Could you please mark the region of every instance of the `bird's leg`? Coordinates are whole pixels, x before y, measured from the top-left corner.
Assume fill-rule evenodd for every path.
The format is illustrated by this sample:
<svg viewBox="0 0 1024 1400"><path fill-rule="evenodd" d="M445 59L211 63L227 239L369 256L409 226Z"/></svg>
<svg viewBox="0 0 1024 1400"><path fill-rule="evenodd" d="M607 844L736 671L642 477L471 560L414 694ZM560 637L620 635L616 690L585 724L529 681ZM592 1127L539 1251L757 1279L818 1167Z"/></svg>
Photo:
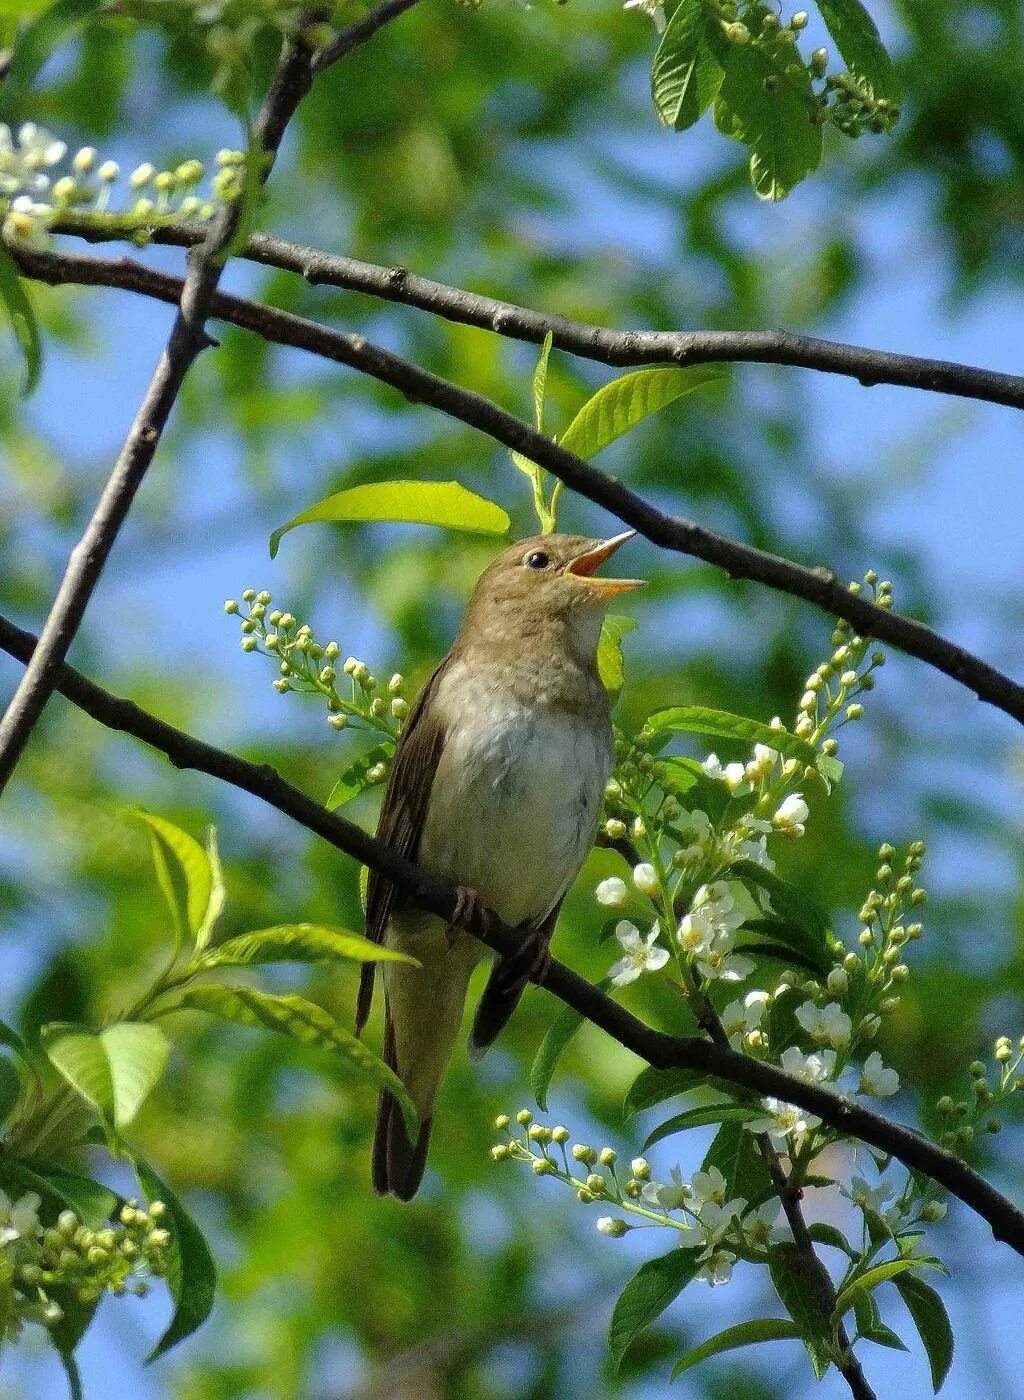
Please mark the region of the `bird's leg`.
<svg viewBox="0 0 1024 1400"><path fill-rule="evenodd" d="M468 931L474 923L486 934L489 923L489 917L487 908L479 892L471 887L459 886L456 891L456 904L445 930L445 934L447 945L450 951L454 946L458 933Z"/></svg>
<svg viewBox="0 0 1024 1400"><path fill-rule="evenodd" d="M502 982L521 991L530 981L543 982L551 960L550 947L552 930L544 925L525 925L518 928L522 940L513 955L502 958Z"/></svg>

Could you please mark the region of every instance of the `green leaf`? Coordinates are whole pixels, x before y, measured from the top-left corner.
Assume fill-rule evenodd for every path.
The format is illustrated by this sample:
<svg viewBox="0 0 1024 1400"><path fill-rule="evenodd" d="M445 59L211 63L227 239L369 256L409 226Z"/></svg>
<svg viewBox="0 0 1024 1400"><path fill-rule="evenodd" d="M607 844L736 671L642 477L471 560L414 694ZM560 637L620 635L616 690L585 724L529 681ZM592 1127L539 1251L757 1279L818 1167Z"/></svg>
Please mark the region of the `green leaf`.
<svg viewBox="0 0 1024 1400"><path fill-rule="evenodd" d="M171 1239L167 1249L167 1281L175 1307L171 1322L146 1359L151 1362L196 1331L208 1317L214 1302L216 1286L216 1267L207 1243L199 1227L178 1197L145 1160L133 1153L133 1165L148 1202L160 1199L167 1208Z"/></svg>
<svg viewBox="0 0 1024 1400"><path fill-rule="evenodd" d="M834 1359L829 1318L825 1317L817 1301L816 1291L809 1280L800 1250L794 1242L784 1242L769 1247L768 1266L772 1282L780 1299L797 1326L808 1353L816 1378L821 1379Z"/></svg>
<svg viewBox="0 0 1024 1400"><path fill-rule="evenodd" d="M833 1247L840 1250L848 1256L852 1261L856 1261L860 1256L851 1246L843 1233L836 1227L823 1222L816 1222L808 1226L809 1235L814 1242Z"/></svg>
<svg viewBox="0 0 1024 1400"><path fill-rule="evenodd" d="M0 1059L0 1124L7 1121L22 1098L23 1085L21 1076L15 1063L4 1054Z"/></svg>
<svg viewBox="0 0 1024 1400"><path fill-rule="evenodd" d="M908 1351L907 1347L900 1337L884 1323L881 1318L877 1303L871 1294L863 1291L858 1291L855 1295L853 1304L858 1333L866 1340L890 1349Z"/></svg>
<svg viewBox="0 0 1024 1400"><path fill-rule="evenodd" d="M556 1066L568 1045L583 1024L585 1018L571 1007L564 1006L545 1034L532 1064L530 1072L531 1092L541 1111L547 1111L547 1095ZM597 984L598 990L607 991L611 984L610 978L606 978Z"/></svg>
<svg viewBox="0 0 1024 1400"><path fill-rule="evenodd" d="M543 415L548 363L553 341L553 334L549 331L545 336L534 373L532 382L535 412L535 425L538 432L543 431Z"/></svg>
<svg viewBox="0 0 1024 1400"><path fill-rule="evenodd" d="M15 263L9 252L0 243L0 295L9 316L15 338L21 350L25 363L24 395L28 396L36 388L41 370L41 346L38 327L33 308Z"/></svg>
<svg viewBox="0 0 1024 1400"><path fill-rule="evenodd" d="M210 874L210 893L206 909L195 935L195 948L202 951L208 944L225 905L226 891L217 842L216 829L211 826L208 831L206 855Z"/></svg>
<svg viewBox="0 0 1024 1400"><path fill-rule="evenodd" d="M54 1217L63 1209L72 1209L89 1229L100 1229L112 1219L118 1204L118 1197L102 1184L74 1173L50 1168L33 1169L20 1162L10 1161L3 1164L2 1173L5 1186L9 1191L12 1186L18 1191L34 1191L48 1204Z"/></svg>
<svg viewBox="0 0 1024 1400"><path fill-rule="evenodd" d="M753 1204L769 1199L774 1192L770 1175L758 1148L755 1137L741 1122L725 1122L716 1135L702 1163L702 1170L706 1171L716 1166L726 1179L729 1197L742 1197L749 1203Z"/></svg>
<svg viewBox="0 0 1024 1400"><path fill-rule="evenodd" d="M666 1254L647 1261L628 1282L614 1307L610 1327L609 1339L610 1357L613 1370L618 1370L627 1350L637 1336L655 1320L676 1298L701 1268L697 1249L684 1249L676 1247Z"/></svg>
<svg viewBox="0 0 1024 1400"><path fill-rule="evenodd" d="M677 1362L672 1371L672 1380L707 1358L746 1346L776 1340L801 1339L800 1329L789 1319L764 1318L756 1319L727 1328L689 1352Z"/></svg>
<svg viewBox="0 0 1024 1400"><path fill-rule="evenodd" d="M48 1058L72 1087L120 1130L131 1122L145 1098L161 1077L170 1051L170 1042L159 1027L145 1023L119 1022L98 1033L86 1027L65 1023L52 1023L41 1028L40 1039Z"/></svg>
<svg viewBox="0 0 1024 1400"><path fill-rule="evenodd" d="M296 516L273 532L270 538L270 556L275 558L283 534L302 524L317 522L358 522L381 521L420 523L469 532L500 536L509 533L511 522L508 514L497 504L470 491L457 482L400 481L364 484L333 494Z"/></svg>
<svg viewBox="0 0 1024 1400"><path fill-rule="evenodd" d="M340 1052L360 1070L393 1095L401 1107L411 1134L414 1138L419 1126L418 1116L404 1085L397 1075L364 1044L319 1006L298 995L272 995L244 986L200 985L185 989L175 1007L200 1010L252 1028L271 1030L288 1036L305 1046Z"/></svg>
<svg viewBox="0 0 1024 1400"><path fill-rule="evenodd" d="M653 62L651 78L652 99L661 123L681 131L694 124L715 98L724 78L724 68L709 46L710 26L718 23L709 16L703 0L681 0L668 23Z"/></svg>
<svg viewBox="0 0 1024 1400"><path fill-rule="evenodd" d="M395 747L393 743L376 745L363 755L352 762L344 771L334 785L325 804L328 810L332 811L358 796L374 784L368 778L369 769L380 763L389 761L394 757Z"/></svg>
<svg viewBox="0 0 1024 1400"><path fill-rule="evenodd" d="M644 419L677 399L721 378L721 371L699 365L693 368L649 368L623 375L602 387L584 404L559 440L562 447L585 459L592 457Z"/></svg>
<svg viewBox="0 0 1024 1400"><path fill-rule="evenodd" d="M905 1256L875 1266L847 1283L837 1297L834 1318L838 1320L855 1304L857 1291L863 1291L869 1293L882 1283L915 1269L929 1266L931 1261L918 1257L910 1257Z"/></svg>
<svg viewBox="0 0 1024 1400"><path fill-rule="evenodd" d="M625 680L622 646L622 638L637 627L636 620L628 616L609 614L603 620L597 654L597 663L601 680L606 690L613 695L617 695L621 690Z"/></svg>
<svg viewBox="0 0 1024 1400"><path fill-rule="evenodd" d="M859 0L818 0L822 17L850 73L875 101L885 100L897 105L900 99L899 79L891 59L881 40L873 20Z"/></svg>
<svg viewBox="0 0 1024 1400"><path fill-rule="evenodd" d="M23 1039L15 1030L0 1019L0 1044L8 1047L20 1054L24 1052L25 1046Z"/></svg>
<svg viewBox="0 0 1024 1400"><path fill-rule="evenodd" d="M809 957L798 951L788 929L779 920L748 920L743 928L768 938L777 936L786 941L775 943L768 941L737 942L733 951L756 958L777 960L791 967L798 967L816 976L824 970L820 961Z"/></svg>
<svg viewBox="0 0 1024 1400"><path fill-rule="evenodd" d="M716 1103L690 1109L666 1121L650 1133L643 1145L642 1151L646 1151L657 1143L677 1133L719 1122L734 1122L742 1124L764 1115L764 1110L755 1106L730 1103Z"/></svg>
<svg viewBox="0 0 1024 1400"><path fill-rule="evenodd" d="M669 1099L707 1085L708 1077L699 1071L680 1068L661 1069L647 1066L636 1078L627 1093L623 1107L624 1115L629 1117Z"/></svg>
<svg viewBox="0 0 1024 1400"><path fill-rule="evenodd" d="M895 1279L895 1285L908 1309L922 1342L928 1359L934 1392L939 1393L953 1361L954 1349L953 1331L942 1299L936 1290L915 1275L906 1274Z"/></svg>
<svg viewBox="0 0 1024 1400"><path fill-rule="evenodd" d="M392 961L420 966L416 959L400 951L372 941L360 934L338 927L301 923L293 925L282 925L243 934L225 941L193 961L204 970L225 966L259 965L284 962L308 963L350 960L361 962Z"/></svg>
<svg viewBox="0 0 1024 1400"><path fill-rule="evenodd" d="M17 88L15 98L20 101L25 90L57 46L76 28L101 11L107 0L57 0L21 32L15 46L12 68L8 82Z"/></svg>
<svg viewBox="0 0 1024 1400"><path fill-rule="evenodd" d="M84 1302L77 1298L71 1289L54 1289L54 1295L62 1310L61 1320L49 1330L49 1339L59 1354L68 1382L70 1400L84 1400L84 1394L74 1352L92 1321L100 1300Z"/></svg>
<svg viewBox="0 0 1024 1400"><path fill-rule="evenodd" d="M760 199L778 201L820 164L822 152L822 127L811 120L815 110L809 71L794 47L780 42L777 47L751 44L731 47L715 111L716 125L725 134L745 143L750 149L750 171L752 183Z"/></svg>
<svg viewBox="0 0 1024 1400"><path fill-rule="evenodd" d="M843 763L831 756L822 754L806 741L784 730L779 730L745 717L701 706L673 706L649 715L640 736L640 743L671 732L695 733L736 740L751 745L761 743L787 757L796 758L806 766L813 766L829 782L839 781L843 771Z"/></svg>
<svg viewBox="0 0 1024 1400"><path fill-rule="evenodd" d="M730 870L730 875L765 892L770 897L772 908L781 918L771 921L770 936L788 946L812 961L815 966L827 975L832 965L832 958L826 937L826 924L823 916L795 887L756 863L744 860L735 863ZM757 921L748 921L743 927L757 930Z"/></svg>
<svg viewBox="0 0 1024 1400"><path fill-rule="evenodd" d="M133 814L147 824L173 860L185 885L185 921L188 930L194 937L202 927L212 898L214 881L209 858L200 843L190 835L162 817L137 809ZM158 865L158 877L166 895L167 891Z"/></svg>

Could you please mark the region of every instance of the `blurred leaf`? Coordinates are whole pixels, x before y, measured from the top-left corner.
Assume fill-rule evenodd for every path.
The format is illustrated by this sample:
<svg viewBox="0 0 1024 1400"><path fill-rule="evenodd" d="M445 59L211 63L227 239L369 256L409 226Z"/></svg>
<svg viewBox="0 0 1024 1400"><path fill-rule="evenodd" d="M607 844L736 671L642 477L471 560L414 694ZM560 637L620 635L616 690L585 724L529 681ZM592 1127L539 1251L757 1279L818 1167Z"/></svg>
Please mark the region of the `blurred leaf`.
<svg viewBox="0 0 1024 1400"><path fill-rule="evenodd" d="M936 1290L915 1275L906 1274L895 1279L895 1285L908 1309L922 1342L928 1359L934 1392L939 1393L951 1366L954 1354L954 1338L952 1328L942 1299Z"/></svg>
<svg viewBox="0 0 1024 1400"><path fill-rule="evenodd" d="M881 99L897 104L900 99L900 88L898 76L871 17L859 0L818 0L818 6L829 32L845 62L850 73L875 101Z"/></svg>
<svg viewBox="0 0 1024 1400"><path fill-rule="evenodd" d="M622 689L625 678L622 645L622 638L637 627L636 620L628 616L611 614L605 616L602 625L597 654L598 670L605 689L614 696Z"/></svg>
<svg viewBox="0 0 1024 1400"><path fill-rule="evenodd" d="M834 1359L830 1323L817 1302L817 1294L809 1282L798 1246L790 1241L769 1246L768 1267L772 1282L781 1301L796 1324L809 1356L816 1378L821 1380Z"/></svg>
<svg viewBox="0 0 1024 1400"><path fill-rule="evenodd" d="M283 534L302 524L317 522L342 522L399 521L432 525L450 529L490 535L507 535L512 523L504 509L495 503L468 490L457 482L398 481L359 485L334 494L297 515L273 532L270 538L270 556L275 558Z"/></svg>
<svg viewBox="0 0 1024 1400"><path fill-rule="evenodd" d="M171 1239L167 1248L167 1281L175 1307L171 1322L148 1356L147 1363L152 1361L192 1334L207 1318L213 1306L216 1288L216 1268L207 1243L199 1227L178 1197L143 1158L133 1152L132 1161L141 1186L149 1203L160 1199L167 1208Z"/></svg>
<svg viewBox="0 0 1024 1400"><path fill-rule="evenodd" d="M25 360L25 376L23 391L26 396L32 393L38 382L41 369L41 346L38 326L32 305L11 255L0 241L0 297L9 315L13 332Z"/></svg>
<svg viewBox="0 0 1024 1400"><path fill-rule="evenodd" d="M402 1108L411 1136L418 1131L419 1119L405 1086L395 1073L364 1044L319 1006L298 995L272 995L244 986L199 985L186 989L180 996L178 1006L207 1012L252 1028L271 1030L288 1036L305 1046L337 1051L394 1096Z"/></svg>
<svg viewBox="0 0 1024 1400"><path fill-rule="evenodd" d="M787 731L774 729L770 726L745 717L701 706L672 706L649 715L640 734L640 742L671 732L696 733L740 741L751 745L759 743L771 748L785 756L799 759L805 766L813 766L829 782L838 781L842 777L843 763L831 756L820 753L813 745Z"/></svg>
<svg viewBox="0 0 1024 1400"><path fill-rule="evenodd" d="M689 1352L675 1364L672 1373L673 1380L700 1362L710 1357L746 1346L776 1340L800 1339L800 1331L796 1324L786 1319L765 1318L747 1321L724 1330Z"/></svg>
<svg viewBox="0 0 1024 1400"><path fill-rule="evenodd" d="M653 103L662 123L681 131L694 124L716 97L724 77L724 68L710 47L713 30L720 31L718 18L711 15L702 0L680 0L662 36L652 67L651 86Z"/></svg>
<svg viewBox="0 0 1024 1400"><path fill-rule="evenodd" d="M200 843L193 837L169 821L152 813L137 809L133 814L146 823L166 850L173 858L185 886L185 916L187 929L195 937L203 926L209 911L214 888L214 879L209 858ZM171 877L165 861L163 868L158 864L157 873L164 892L168 896L167 883Z"/></svg>
<svg viewBox="0 0 1024 1400"><path fill-rule="evenodd" d="M822 152L822 128L811 120L815 110L809 72L794 47L780 41L777 47L751 44L732 46L715 109L715 122L723 133L745 143L750 149L750 175L755 191L762 200L779 201L820 164Z"/></svg>
<svg viewBox="0 0 1024 1400"><path fill-rule="evenodd" d="M325 804L329 811L333 811L358 796L373 785L368 776L369 770L378 764L387 762L394 757L395 749L394 743L376 745L365 754L352 762L344 771L333 786Z"/></svg>
<svg viewBox="0 0 1024 1400"><path fill-rule="evenodd" d="M284 962L306 963L351 960L362 962L379 961L403 962L420 967L416 959L400 951L372 941L360 934L339 927L303 923L291 925L281 925L240 935L214 947L195 960L205 970L223 966L257 965Z"/></svg>
<svg viewBox="0 0 1024 1400"><path fill-rule="evenodd" d="M556 1066L568 1045L584 1023L584 1017L570 1006L564 1006L546 1032L538 1049L530 1070L531 1092L541 1111L547 1111L547 1095ZM607 991L612 984L609 978L604 978L597 985L598 990Z"/></svg>
<svg viewBox="0 0 1024 1400"><path fill-rule="evenodd" d="M24 1041L15 1030L4 1022L0 1020L0 1045L4 1045L20 1053L25 1049Z"/></svg>
<svg viewBox="0 0 1024 1400"><path fill-rule="evenodd" d="M698 1258L700 1250L675 1247L667 1253L645 1262L630 1280L616 1302L611 1319L609 1338L610 1358L613 1370L618 1370L627 1350L639 1334L649 1326L674 1300L703 1266Z"/></svg>
<svg viewBox="0 0 1024 1400"><path fill-rule="evenodd" d="M621 376L602 387L584 404L559 440L561 447L588 460L646 418L681 397L722 378L722 372L714 368L699 366L688 369L664 368L643 369Z"/></svg>
<svg viewBox="0 0 1024 1400"><path fill-rule="evenodd" d="M690 1109L662 1123L649 1134L643 1145L642 1151L646 1152L655 1144L677 1133L718 1122L734 1122L742 1124L764 1116L764 1109L757 1106L732 1103L716 1103Z"/></svg>
<svg viewBox="0 0 1024 1400"><path fill-rule="evenodd" d="M543 416L548 363L553 341L553 334L549 331L545 336L532 380L535 414L535 425L538 432L543 431Z"/></svg>
<svg viewBox="0 0 1024 1400"><path fill-rule="evenodd" d="M40 1039L48 1058L69 1083L120 1130L130 1123L144 1100L161 1077L170 1051L170 1043L160 1027L147 1023L118 1022L97 1033L88 1028L66 1023L52 1023L41 1028Z"/></svg>
<svg viewBox="0 0 1024 1400"><path fill-rule="evenodd" d="M21 1076L14 1062L4 1054L0 1059L0 1124L6 1122L22 1097L22 1081Z"/></svg>
<svg viewBox="0 0 1024 1400"><path fill-rule="evenodd" d="M17 102L24 100L25 91L56 47L74 30L103 9L107 0L57 0L21 32L15 46L13 62L9 79Z"/></svg>

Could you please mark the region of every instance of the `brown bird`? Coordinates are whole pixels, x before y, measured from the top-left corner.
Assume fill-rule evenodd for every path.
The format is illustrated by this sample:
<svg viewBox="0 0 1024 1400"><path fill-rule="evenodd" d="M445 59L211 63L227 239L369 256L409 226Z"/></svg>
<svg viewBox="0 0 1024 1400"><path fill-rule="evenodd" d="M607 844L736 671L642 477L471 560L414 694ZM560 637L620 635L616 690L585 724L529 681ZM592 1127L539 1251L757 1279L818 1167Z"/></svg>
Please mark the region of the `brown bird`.
<svg viewBox="0 0 1024 1400"><path fill-rule="evenodd" d="M630 531L605 541L561 534L525 539L502 552L479 577L454 644L421 691L405 725L387 783L377 834L389 847L459 887L459 907L452 925L407 906L391 882L371 874L367 898L367 936L413 955L422 967L393 962L384 966L385 1009L384 1058L406 1085L422 1124L415 1142L407 1134L401 1109L386 1090L380 1098L373 1152L373 1182L376 1192L411 1199L422 1180L436 1097L458 1033L470 974L486 949L459 926L475 906L489 908L524 934L521 949L510 959L497 959L476 1012L470 1040L470 1054L480 1056L508 1021L529 979L543 963L562 901L593 845L612 762L611 708L596 665L602 618L609 600L643 581L597 578L594 571L635 532ZM375 970L367 964L360 987L357 1031L369 1014Z"/></svg>

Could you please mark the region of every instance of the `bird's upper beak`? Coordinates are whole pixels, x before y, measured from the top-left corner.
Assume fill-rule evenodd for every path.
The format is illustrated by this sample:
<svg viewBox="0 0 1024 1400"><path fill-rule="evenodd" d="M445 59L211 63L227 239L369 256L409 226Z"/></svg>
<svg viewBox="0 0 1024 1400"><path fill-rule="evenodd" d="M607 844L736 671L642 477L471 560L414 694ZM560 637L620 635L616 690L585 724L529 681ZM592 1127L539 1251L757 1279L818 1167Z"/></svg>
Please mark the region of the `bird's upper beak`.
<svg viewBox="0 0 1024 1400"><path fill-rule="evenodd" d="M596 577L595 572L615 551L635 536L636 531L629 530L603 541L578 556L566 566L565 572L574 577L586 580L586 586L601 598L609 598L620 593L644 586L645 580Z"/></svg>

